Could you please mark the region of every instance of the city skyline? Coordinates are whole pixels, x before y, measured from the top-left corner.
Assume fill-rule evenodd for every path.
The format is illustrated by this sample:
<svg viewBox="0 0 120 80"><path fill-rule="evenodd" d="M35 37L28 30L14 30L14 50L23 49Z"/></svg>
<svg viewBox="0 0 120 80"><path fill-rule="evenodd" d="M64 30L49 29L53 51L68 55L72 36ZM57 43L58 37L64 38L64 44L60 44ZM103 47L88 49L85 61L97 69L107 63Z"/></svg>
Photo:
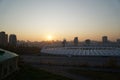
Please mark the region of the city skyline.
<svg viewBox="0 0 120 80"><path fill-rule="evenodd" d="M94 40L101 41L101 37L104 36L108 36L110 41L116 41L116 39L120 38L120 1L118 0L90 0L92 1L86 0L22 0L18 1L14 0L0 0L0 30L3 31L7 32L7 34L13 33L17 35L18 40L24 40L37 41L56 40L62 40L65 38L70 41L71 39L72 41L75 36L79 37L79 41L84 41L85 39L89 39Z"/></svg>
<svg viewBox="0 0 120 80"><path fill-rule="evenodd" d="M51 41L49 42L54 41L58 42L61 41L66 43L68 41L68 42L71 41L69 42L73 41L74 43L83 42L85 41L86 43L86 41L89 42L93 41L94 43L94 41L97 42L95 41L100 42L106 43L113 42L118 42L119 43L120 42L120 38L116 38L116 40L114 41L110 40L109 37L110 36L102 36L100 41L99 39L99 41L87 38L84 40L83 41L79 40L79 37L75 37L71 40L68 40L65 38L62 40L52 40L52 36L49 35L48 38L48 40L43 40L46 41ZM12 44L16 44L18 42L41 42L43 41L38 41L24 40L17 40L17 35L15 34L8 34L4 31L0 31L0 43L4 44L4 40L6 45L9 41L10 45L12 42Z"/></svg>

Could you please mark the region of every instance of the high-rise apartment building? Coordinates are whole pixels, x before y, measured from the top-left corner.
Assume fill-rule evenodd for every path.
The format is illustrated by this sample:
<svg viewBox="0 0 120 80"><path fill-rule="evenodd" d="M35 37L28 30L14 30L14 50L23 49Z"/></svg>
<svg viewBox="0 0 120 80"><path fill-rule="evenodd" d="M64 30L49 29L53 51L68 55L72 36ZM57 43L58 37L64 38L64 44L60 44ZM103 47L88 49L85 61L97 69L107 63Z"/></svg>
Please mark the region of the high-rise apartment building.
<svg viewBox="0 0 120 80"><path fill-rule="evenodd" d="M117 39L117 43L120 44L120 39Z"/></svg>
<svg viewBox="0 0 120 80"><path fill-rule="evenodd" d="M103 44L104 43L108 43L108 37L107 36L103 36L102 39Z"/></svg>
<svg viewBox="0 0 120 80"><path fill-rule="evenodd" d="M78 37L75 37L74 40L74 45L77 46L79 41L78 42Z"/></svg>
<svg viewBox="0 0 120 80"><path fill-rule="evenodd" d="M91 40L90 39L86 39L85 42L85 44L89 45L91 42Z"/></svg>
<svg viewBox="0 0 120 80"><path fill-rule="evenodd" d="M8 43L8 35L3 31L1 32L0 33L0 46L6 46Z"/></svg>
<svg viewBox="0 0 120 80"><path fill-rule="evenodd" d="M63 45L63 47L65 47L67 42L65 38L62 43Z"/></svg>
<svg viewBox="0 0 120 80"><path fill-rule="evenodd" d="M9 37L9 45L16 46L17 42L17 38L15 34L11 34Z"/></svg>

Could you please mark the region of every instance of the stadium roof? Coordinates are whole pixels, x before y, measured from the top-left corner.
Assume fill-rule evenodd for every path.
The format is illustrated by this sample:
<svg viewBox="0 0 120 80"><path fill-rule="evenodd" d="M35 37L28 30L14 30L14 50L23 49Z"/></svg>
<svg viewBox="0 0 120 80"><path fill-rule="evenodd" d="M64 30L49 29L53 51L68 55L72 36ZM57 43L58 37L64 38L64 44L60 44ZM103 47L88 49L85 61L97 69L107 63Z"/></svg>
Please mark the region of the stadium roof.
<svg viewBox="0 0 120 80"><path fill-rule="evenodd" d="M120 48L104 48L106 47L100 48L87 48L89 47L84 48L86 47L78 48L79 47L75 48L70 47L68 48L44 48L40 51L45 54L45 53L57 55L69 55L73 56L71 55L76 56L120 56Z"/></svg>
<svg viewBox="0 0 120 80"><path fill-rule="evenodd" d="M6 50L0 49L0 62L4 61L5 60L18 56L18 55L12 52Z"/></svg>

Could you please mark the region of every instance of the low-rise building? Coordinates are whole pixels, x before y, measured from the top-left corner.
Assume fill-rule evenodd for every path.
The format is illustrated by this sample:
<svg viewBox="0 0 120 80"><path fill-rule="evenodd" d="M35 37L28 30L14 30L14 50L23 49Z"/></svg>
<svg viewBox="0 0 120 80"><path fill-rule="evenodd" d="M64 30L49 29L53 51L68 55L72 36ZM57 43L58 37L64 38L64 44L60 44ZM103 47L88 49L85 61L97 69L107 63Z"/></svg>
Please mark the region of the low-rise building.
<svg viewBox="0 0 120 80"><path fill-rule="evenodd" d="M7 77L13 73L14 72L18 70L18 55L12 52L6 50L0 49L0 80L1 80Z"/></svg>

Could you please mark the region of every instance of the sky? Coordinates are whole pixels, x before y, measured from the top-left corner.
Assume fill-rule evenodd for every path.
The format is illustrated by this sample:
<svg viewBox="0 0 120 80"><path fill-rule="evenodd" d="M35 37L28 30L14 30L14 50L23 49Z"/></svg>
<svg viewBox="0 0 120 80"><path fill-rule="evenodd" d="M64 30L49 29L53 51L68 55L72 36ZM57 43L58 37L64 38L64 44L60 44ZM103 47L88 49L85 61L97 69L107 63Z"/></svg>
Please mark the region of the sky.
<svg viewBox="0 0 120 80"><path fill-rule="evenodd" d="M18 39L21 40L40 41L53 39L54 40L63 40L64 38L68 40L73 40L74 37L78 37L80 41L82 41L86 39L97 40L101 40L101 37L105 35L107 35L110 40L114 41L118 38L120 38L120 0L0 0L0 31L4 31L8 34L16 34Z"/></svg>

